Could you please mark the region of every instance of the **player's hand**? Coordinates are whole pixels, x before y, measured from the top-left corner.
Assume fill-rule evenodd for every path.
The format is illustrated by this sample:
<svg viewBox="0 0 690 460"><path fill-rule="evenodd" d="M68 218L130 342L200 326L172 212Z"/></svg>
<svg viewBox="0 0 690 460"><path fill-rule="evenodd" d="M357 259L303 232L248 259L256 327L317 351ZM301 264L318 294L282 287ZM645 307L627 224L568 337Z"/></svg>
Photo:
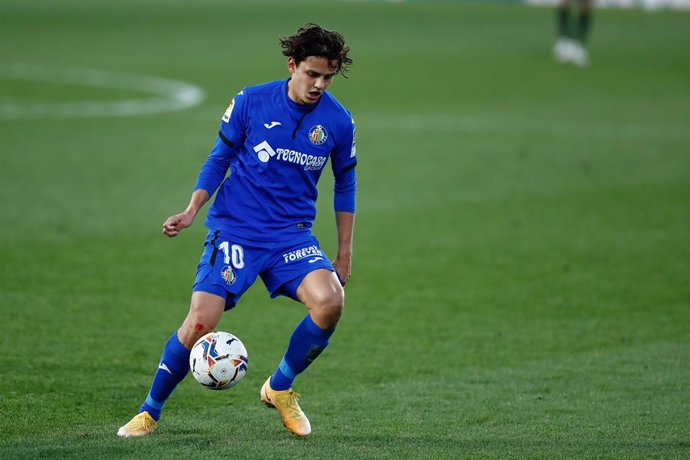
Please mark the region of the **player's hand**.
<svg viewBox="0 0 690 460"><path fill-rule="evenodd" d="M339 256L333 261L333 265L340 279L342 286L346 285L351 275L351 257L343 257Z"/></svg>
<svg viewBox="0 0 690 460"><path fill-rule="evenodd" d="M172 216L167 219L163 224L162 233L169 237L174 237L178 235L181 230L190 226L193 222L194 216L187 212L183 212Z"/></svg>

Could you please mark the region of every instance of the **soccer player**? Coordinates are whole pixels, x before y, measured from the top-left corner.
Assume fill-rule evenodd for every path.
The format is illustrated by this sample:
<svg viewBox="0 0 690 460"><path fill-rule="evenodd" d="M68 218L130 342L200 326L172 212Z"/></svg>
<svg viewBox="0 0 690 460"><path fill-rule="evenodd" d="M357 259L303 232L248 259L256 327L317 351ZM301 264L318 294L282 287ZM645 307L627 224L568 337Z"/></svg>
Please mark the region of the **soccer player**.
<svg viewBox="0 0 690 460"><path fill-rule="evenodd" d="M578 0L579 4L579 14L577 20L577 26L575 31L572 30L571 21L571 0L559 0L556 12L558 38L553 48L554 56L558 62L563 63L570 62L583 68L589 64L589 56L586 47L586 40L588 36L592 20L593 0Z"/></svg>
<svg viewBox="0 0 690 460"><path fill-rule="evenodd" d="M223 313L235 306L243 294L260 276L271 296L287 296L305 305L308 312L291 335L283 358L260 389L260 401L277 409L286 428L298 436L308 436L311 431L310 423L297 402L297 394L292 389L294 379L306 369L327 346L343 311L345 286L350 276L355 214L356 167L355 126L350 113L326 90L338 73L344 75L351 62L342 34L309 23L293 35L279 39L291 78L243 88L233 99L222 117L218 136L208 158L202 167L186 211L167 218L162 230L167 237L174 237L191 225L200 209L218 189L205 221L209 230L195 279L189 312L182 325L167 341L149 393L136 416L117 432L122 437L147 435L155 429L164 405L176 386L188 374L190 349L198 339L215 328ZM338 248L335 260L330 263L311 231L316 212L317 182L329 159L335 179L334 200Z"/></svg>

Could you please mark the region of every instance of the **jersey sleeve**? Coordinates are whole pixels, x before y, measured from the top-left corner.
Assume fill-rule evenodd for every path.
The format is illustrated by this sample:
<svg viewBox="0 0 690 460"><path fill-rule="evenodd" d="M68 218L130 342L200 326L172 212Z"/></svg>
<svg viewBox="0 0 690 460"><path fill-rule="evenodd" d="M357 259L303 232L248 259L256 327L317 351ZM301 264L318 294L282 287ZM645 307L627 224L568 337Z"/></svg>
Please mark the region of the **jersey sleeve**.
<svg viewBox="0 0 690 460"><path fill-rule="evenodd" d="M235 155L238 149L228 146L219 135L207 159L204 163L200 171L194 190L202 189L207 191L211 197L220 185L227 173L231 160Z"/></svg>
<svg viewBox="0 0 690 460"><path fill-rule="evenodd" d="M356 140L356 130L354 120L352 120L351 126L343 130L342 136L331 155L332 161L332 167L334 175L334 208L336 212L349 212L354 213L356 208L356 174L355 170L357 163Z"/></svg>
<svg viewBox="0 0 690 460"><path fill-rule="evenodd" d="M222 117L218 136L208 157L200 171L194 190L204 189L212 196L225 178L232 159L236 154L245 137L246 115L246 106L244 92L242 91L233 98Z"/></svg>

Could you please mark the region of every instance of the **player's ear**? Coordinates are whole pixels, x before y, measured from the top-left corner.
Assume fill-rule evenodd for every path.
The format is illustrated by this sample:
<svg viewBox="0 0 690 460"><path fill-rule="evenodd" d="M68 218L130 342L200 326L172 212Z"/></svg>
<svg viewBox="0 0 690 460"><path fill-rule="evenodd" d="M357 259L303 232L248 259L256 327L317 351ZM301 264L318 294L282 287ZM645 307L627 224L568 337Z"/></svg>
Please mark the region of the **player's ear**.
<svg viewBox="0 0 690 460"><path fill-rule="evenodd" d="M297 65L295 60L294 57L289 57L287 62L287 66L290 73L292 74L295 72Z"/></svg>

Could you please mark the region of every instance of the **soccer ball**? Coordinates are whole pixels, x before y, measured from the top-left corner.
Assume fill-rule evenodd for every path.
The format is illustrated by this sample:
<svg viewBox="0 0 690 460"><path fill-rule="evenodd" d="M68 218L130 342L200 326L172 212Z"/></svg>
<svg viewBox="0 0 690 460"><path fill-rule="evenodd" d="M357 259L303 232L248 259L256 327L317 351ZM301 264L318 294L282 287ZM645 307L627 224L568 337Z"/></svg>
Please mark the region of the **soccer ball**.
<svg viewBox="0 0 690 460"><path fill-rule="evenodd" d="M246 348L239 338L227 332L211 332L200 338L192 347L189 360L192 374L198 382L209 389L220 390L231 388L241 381L247 371L248 360Z"/></svg>

